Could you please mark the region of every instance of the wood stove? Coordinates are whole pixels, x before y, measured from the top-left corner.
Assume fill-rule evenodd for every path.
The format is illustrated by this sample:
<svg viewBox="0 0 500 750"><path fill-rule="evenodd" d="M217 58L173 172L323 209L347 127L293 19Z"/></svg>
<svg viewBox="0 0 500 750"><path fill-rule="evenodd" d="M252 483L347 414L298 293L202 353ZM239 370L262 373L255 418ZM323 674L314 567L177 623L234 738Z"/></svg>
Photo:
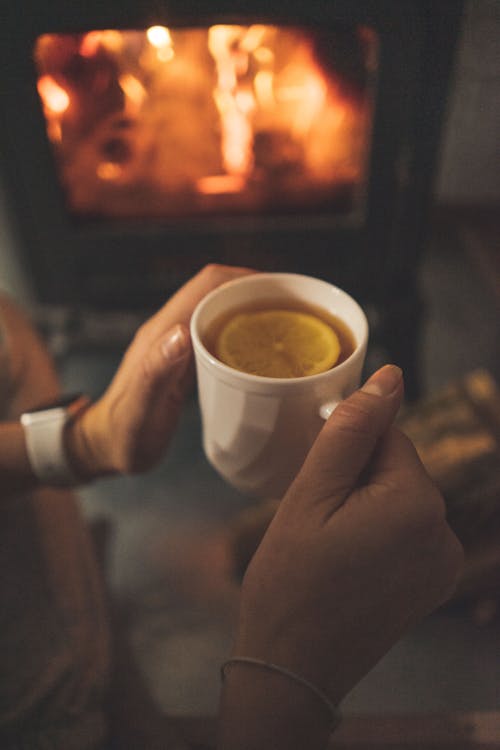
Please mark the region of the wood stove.
<svg viewBox="0 0 500 750"><path fill-rule="evenodd" d="M58 0L29 8L13 3L2 11L0 143L3 175L22 239L24 261L43 305L63 305L77 314L87 311L150 311L207 261L316 274L339 284L360 300L372 318L373 344L406 369L410 396L416 395L421 307L416 281L419 258L423 247L440 126L462 10L462 0L314 0L277 3L260 0L210 0L154 2L92 0L79 8Z"/></svg>

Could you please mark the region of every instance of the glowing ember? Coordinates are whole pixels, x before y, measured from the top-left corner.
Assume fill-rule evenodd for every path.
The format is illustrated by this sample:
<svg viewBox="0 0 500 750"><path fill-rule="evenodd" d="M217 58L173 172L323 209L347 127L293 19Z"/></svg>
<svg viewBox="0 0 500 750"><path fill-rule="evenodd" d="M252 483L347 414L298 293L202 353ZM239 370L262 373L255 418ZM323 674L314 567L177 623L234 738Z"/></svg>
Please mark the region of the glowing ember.
<svg viewBox="0 0 500 750"><path fill-rule="evenodd" d="M245 184L244 178L234 175L215 175L201 178L196 182L196 189L201 193L208 195L213 195L227 193L235 193L239 192L244 188Z"/></svg>
<svg viewBox="0 0 500 750"><path fill-rule="evenodd" d="M338 31L344 50L347 32L352 48L344 68L338 66L335 55L335 32L258 24L246 25L216 25L207 28L175 29L157 25L142 31L94 30L81 35L53 34L39 37L34 52L39 75L37 86L47 123L47 133L52 145L71 211L82 216L179 216L228 211L243 213L308 210L351 211L365 182L372 113L373 63L377 49L376 35L367 28Z"/></svg>
<svg viewBox="0 0 500 750"><path fill-rule="evenodd" d="M134 76L130 74L124 74L119 77L119 83L124 93L134 107L140 108L144 101L147 95L147 91L139 80Z"/></svg>
<svg viewBox="0 0 500 750"><path fill-rule="evenodd" d="M121 176L123 170L120 165L110 162L105 162L98 165L96 170L98 177L104 180L115 180Z"/></svg>
<svg viewBox="0 0 500 750"><path fill-rule="evenodd" d="M157 58L162 62L167 62L173 59L174 55L175 55L174 50L170 47L162 47L157 50Z"/></svg>
<svg viewBox="0 0 500 750"><path fill-rule="evenodd" d="M87 57L91 57L96 54L101 43L102 34L98 31L93 31L86 34L83 38L79 50L81 56Z"/></svg>
<svg viewBox="0 0 500 750"><path fill-rule="evenodd" d="M39 78L37 86L39 94L43 102L45 108L50 112L56 114L61 114L65 112L69 106L70 100L68 93L60 86L56 82L51 76L46 75Z"/></svg>
<svg viewBox="0 0 500 750"><path fill-rule="evenodd" d="M160 26L153 26L148 29L146 33L149 42L155 47L160 49L161 47L171 46L172 42L170 31L166 27Z"/></svg>

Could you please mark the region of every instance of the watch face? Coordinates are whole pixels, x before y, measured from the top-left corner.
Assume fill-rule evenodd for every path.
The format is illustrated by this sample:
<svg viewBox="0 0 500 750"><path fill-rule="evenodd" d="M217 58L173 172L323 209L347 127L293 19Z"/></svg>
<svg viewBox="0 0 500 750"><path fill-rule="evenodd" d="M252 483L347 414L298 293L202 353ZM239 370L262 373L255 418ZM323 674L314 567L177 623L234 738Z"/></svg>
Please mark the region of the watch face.
<svg viewBox="0 0 500 750"><path fill-rule="evenodd" d="M62 408L66 408L68 407L82 397L83 393L74 393L63 396L59 399L48 402L29 409L29 413L34 413L44 411L51 409Z"/></svg>

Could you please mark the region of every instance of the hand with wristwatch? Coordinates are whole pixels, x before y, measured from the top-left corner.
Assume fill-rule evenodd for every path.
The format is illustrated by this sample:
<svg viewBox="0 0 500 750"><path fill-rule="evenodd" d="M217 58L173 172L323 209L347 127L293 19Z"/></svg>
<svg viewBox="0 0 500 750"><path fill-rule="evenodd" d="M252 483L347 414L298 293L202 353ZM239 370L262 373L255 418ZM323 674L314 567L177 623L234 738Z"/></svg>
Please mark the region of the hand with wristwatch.
<svg viewBox="0 0 500 750"><path fill-rule="evenodd" d="M74 394L46 404L41 405L23 413L20 418L24 431L27 455L34 475L42 485L57 486L75 486L85 480L84 476L78 474L76 467L68 456L68 449L66 443L68 431L76 420L91 404L91 399L83 394Z"/></svg>
<svg viewBox="0 0 500 750"><path fill-rule="evenodd" d="M192 279L138 330L111 383L101 398L94 403L84 394L71 395L25 410L20 419L24 437L24 448L10 462L4 469L4 486L15 489L25 489L38 484L52 486L76 486L104 476L144 472L151 468L163 457L178 420L186 393L192 385L194 368L188 327L191 313L198 301L217 285L251 272L246 269L209 265Z"/></svg>

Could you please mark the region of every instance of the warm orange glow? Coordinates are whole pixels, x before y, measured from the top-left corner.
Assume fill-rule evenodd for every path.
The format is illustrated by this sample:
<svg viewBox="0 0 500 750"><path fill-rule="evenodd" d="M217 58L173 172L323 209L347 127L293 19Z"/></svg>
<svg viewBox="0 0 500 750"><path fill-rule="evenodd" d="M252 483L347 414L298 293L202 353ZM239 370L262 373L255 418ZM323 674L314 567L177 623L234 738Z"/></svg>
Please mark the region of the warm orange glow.
<svg viewBox="0 0 500 750"><path fill-rule="evenodd" d="M48 122L47 130L50 140L55 143L62 143L62 131L61 124L58 120L54 119Z"/></svg>
<svg viewBox="0 0 500 750"><path fill-rule="evenodd" d="M274 53L267 47L258 47L253 53L255 58L260 65L272 64L274 57Z"/></svg>
<svg viewBox="0 0 500 750"><path fill-rule="evenodd" d="M120 177L123 171L121 166L112 162L105 162L99 164L96 171L99 178L108 181L115 180Z"/></svg>
<svg viewBox="0 0 500 750"><path fill-rule="evenodd" d="M146 33L149 42L153 46L159 49L165 47L172 45L172 41L169 29L165 27L157 25L149 28Z"/></svg>
<svg viewBox="0 0 500 750"><path fill-rule="evenodd" d="M55 114L61 114L65 112L69 106L70 100L68 93L60 86L56 82L51 76L46 75L39 78L37 85L38 92L42 100L45 107L51 112Z"/></svg>
<svg viewBox="0 0 500 750"><path fill-rule="evenodd" d="M147 91L138 79L134 76L130 74L124 74L119 77L119 82L120 86L126 95L135 105L140 106L147 95Z"/></svg>
<svg viewBox="0 0 500 750"><path fill-rule="evenodd" d="M253 164L252 148L253 142L253 131L249 116L253 106L247 91L243 92L239 90L238 77L245 74L248 69L248 50L244 48L243 43L249 48L259 45L263 27L251 27L247 30L244 26L211 26L208 33L208 47L214 59L218 76L214 96L221 118L222 141L221 146L224 166L229 174L243 176L249 173ZM241 94L243 94L243 108L242 103Z"/></svg>
<svg viewBox="0 0 500 750"><path fill-rule="evenodd" d="M115 54L119 54L123 48L124 33L113 29L108 30L104 30L100 32L100 43L102 47Z"/></svg>
<svg viewBox="0 0 500 750"><path fill-rule="evenodd" d="M197 191L203 194L210 195L229 193L236 193L242 190L245 185L245 180L241 177L234 175L215 175L201 178L196 182L196 187Z"/></svg>
<svg viewBox="0 0 500 750"><path fill-rule="evenodd" d="M255 108L256 104L255 98L252 92L248 90L241 90L236 93L235 97L235 101L238 108L242 113L247 114L251 112Z"/></svg>
<svg viewBox="0 0 500 750"><path fill-rule="evenodd" d="M154 216L203 215L211 211L271 214L275 205L289 212L337 201L341 211L348 212L365 184L372 111L371 91L377 64L376 34L366 35L357 27L338 30L342 50L350 33L352 59L337 70L336 56L330 54L323 29L257 24L219 24L202 28L168 28L159 24L142 31L108 29L79 34L44 34L37 41L34 52L38 70L38 90L43 103L47 129L72 211L83 216Z"/></svg>
<svg viewBox="0 0 500 750"><path fill-rule="evenodd" d="M266 34L268 33L269 27L262 25L252 25L247 29L243 29L244 32L241 41L241 49L248 53L253 52L261 43Z"/></svg>
<svg viewBox="0 0 500 750"><path fill-rule="evenodd" d="M254 85L256 96L260 106L264 108L274 107L276 103L273 87L274 75L271 71L267 71L263 70L258 72L255 76L254 81Z"/></svg>
<svg viewBox="0 0 500 750"><path fill-rule="evenodd" d="M84 36L80 45L80 54L85 57L91 57L96 54L100 45L102 36L101 32L97 31L91 31Z"/></svg>
<svg viewBox="0 0 500 750"><path fill-rule="evenodd" d="M81 41L79 52L84 57L88 58L94 56L101 47L116 54L120 52L123 46L123 41L122 32L110 29L111 30L91 31L84 35Z"/></svg>
<svg viewBox="0 0 500 750"><path fill-rule="evenodd" d="M328 162L337 152L349 176L353 175L352 167L346 168L345 154L352 145L339 137L338 131L346 117L347 107L339 100L334 82L328 81L323 71L313 57L309 44L305 40L291 49L289 61L278 69L274 52L270 47L278 32L277 27L258 25L248 27L216 25L210 28L208 34L208 46L217 69L217 83L213 94L221 119L221 144L223 164L229 174L249 177L254 166L254 140L259 128L263 127L270 132L288 129L302 152L305 166L320 181L331 179L334 173ZM328 123L328 128L323 128L322 122ZM326 159L318 156L321 151Z"/></svg>
<svg viewBox="0 0 500 750"><path fill-rule="evenodd" d="M164 62L168 62L174 58L175 54L173 48L167 46L156 50L156 55L159 61Z"/></svg>

